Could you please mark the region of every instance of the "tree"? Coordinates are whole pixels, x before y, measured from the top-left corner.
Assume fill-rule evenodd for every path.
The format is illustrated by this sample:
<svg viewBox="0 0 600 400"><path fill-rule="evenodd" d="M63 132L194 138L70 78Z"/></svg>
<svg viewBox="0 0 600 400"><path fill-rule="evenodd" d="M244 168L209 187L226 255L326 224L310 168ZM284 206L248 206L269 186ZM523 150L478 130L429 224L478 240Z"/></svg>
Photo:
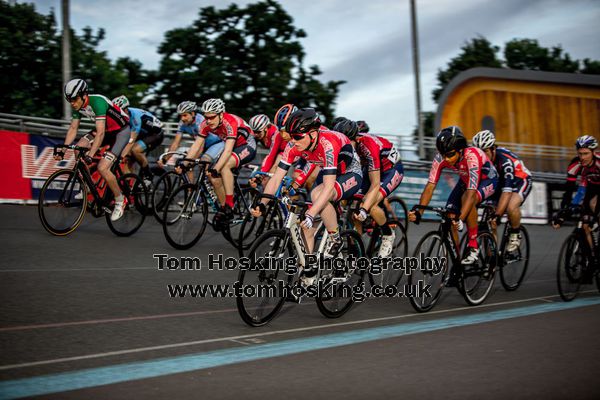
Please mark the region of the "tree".
<svg viewBox="0 0 600 400"><path fill-rule="evenodd" d="M568 53L563 54L563 49L559 46L555 46L550 49L540 46L537 40L531 39L514 39L506 43L504 51L505 64L507 68L559 72L569 72L571 73L579 71L579 62L571 59Z"/></svg>
<svg viewBox="0 0 600 400"><path fill-rule="evenodd" d="M493 46L485 37L479 36L466 43L461 47L462 52L457 56L450 60L446 69L439 69L437 75L439 86L432 93L432 97L436 102L447 85L453 78L461 72L474 67L491 67L500 68L502 65L501 61L496 57L496 53L500 50L498 46Z"/></svg>
<svg viewBox="0 0 600 400"><path fill-rule="evenodd" d="M168 31L158 51L162 56L157 78L158 82L147 104L162 117L175 115L176 104L185 100L194 100L200 103L207 98L216 97L223 98L228 111L247 118L258 113L272 115L284 103L293 102L299 105L315 107L327 117L333 115L333 105L342 81L333 81L323 84L316 78L321 73L317 66L311 66L307 71L303 65L305 54L299 40L307 35L304 31L293 26L293 20L278 3L272 0L266 0L241 8L234 4L220 11L211 6L200 9L198 18L191 26ZM164 115L158 110L165 105Z"/></svg>

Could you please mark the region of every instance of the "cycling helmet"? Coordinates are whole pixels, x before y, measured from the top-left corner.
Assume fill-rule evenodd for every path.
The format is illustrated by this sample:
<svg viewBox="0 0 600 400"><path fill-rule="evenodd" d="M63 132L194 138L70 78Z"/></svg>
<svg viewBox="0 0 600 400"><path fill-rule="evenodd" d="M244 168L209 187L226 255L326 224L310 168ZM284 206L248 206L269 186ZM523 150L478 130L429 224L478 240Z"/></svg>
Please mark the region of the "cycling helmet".
<svg viewBox="0 0 600 400"><path fill-rule="evenodd" d="M64 87L64 95L66 100L70 102L79 96L87 94L88 90L88 86L86 82L82 79L73 79L68 82Z"/></svg>
<svg viewBox="0 0 600 400"><path fill-rule="evenodd" d="M331 121L331 127L333 128L339 123L343 121L347 121L349 120L345 117L339 116L335 118Z"/></svg>
<svg viewBox="0 0 600 400"><path fill-rule="evenodd" d="M298 109L295 105L291 104L285 104L277 111L274 118L274 122L278 129L282 129L284 127L287 120L291 114L298 110Z"/></svg>
<svg viewBox="0 0 600 400"><path fill-rule="evenodd" d="M333 130L342 133L347 136L350 140L354 140L358 133L358 124L354 121L346 119L337 123L333 128Z"/></svg>
<svg viewBox="0 0 600 400"><path fill-rule="evenodd" d="M488 130L484 130L479 132L473 137L472 142L473 146L477 147L483 150L493 147L495 144L495 137L494 133Z"/></svg>
<svg viewBox="0 0 600 400"><path fill-rule="evenodd" d="M368 133L370 128L369 127L367 123L363 120L358 120L360 121L357 121L358 128L360 133Z"/></svg>
<svg viewBox="0 0 600 400"><path fill-rule="evenodd" d="M263 130L267 127L270 122L268 117L266 115L262 114L258 114L253 117L249 120L249 124L251 128L254 132L258 132Z"/></svg>
<svg viewBox="0 0 600 400"><path fill-rule="evenodd" d="M440 154L444 155L451 151L456 150L461 150L467 147L467 141L464 135L459 127L455 126L451 126L441 130L438 134L436 140L436 147Z"/></svg>
<svg viewBox="0 0 600 400"><path fill-rule="evenodd" d="M305 134L313 129L317 129L321 126L321 121L315 109L311 108L304 108L296 111L290 115L286 122L285 127L286 131L291 134Z"/></svg>
<svg viewBox="0 0 600 400"><path fill-rule="evenodd" d="M213 98L207 100L203 102L201 109L202 114L203 113L213 113L217 114L225 112L225 104L221 99L217 98Z"/></svg>
<svg viewBox="0 0 600 400"><path fill-rule="evenodd" d="M576 139L576 147L577 149L584 148L588 148L592 150L596 149L598 146L598 141L593 136L589 135L584 135Z"/></svg>
<svg viewBox="0 0 600 400"><path fill-rule="evenodd" d="M130 105L129 101L127 97L123 95L117 97L112 100L112 103L122 109L128 108Z"/></svg>
<svg viewBox="0 0 600 400"><path fill-rule="evenodd" d="M191 101L182 101L177 107L177 113L179 114L195 112L197 110L197 106L195 102Z"/></svg>

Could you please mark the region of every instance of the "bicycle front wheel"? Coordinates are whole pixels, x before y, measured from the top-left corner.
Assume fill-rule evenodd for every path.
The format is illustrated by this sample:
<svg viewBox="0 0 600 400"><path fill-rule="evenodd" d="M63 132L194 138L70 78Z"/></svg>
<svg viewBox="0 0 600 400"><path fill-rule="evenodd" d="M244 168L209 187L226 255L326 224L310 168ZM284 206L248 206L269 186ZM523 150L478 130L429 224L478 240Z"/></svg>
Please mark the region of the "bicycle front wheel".
<svg viewBox="0 0 600 400"><path fill-rule="evenodd" d="M560 296L564 301L571 301L577 296L581 285L582 277L585 261L585 257L583 250L576 234L571 234L563 244L560 253L557 266L557 283Z"/></svg>
<svg viewBox="0 0 600 400"><path fill-rule="evenodd" d="M363 295L365 290L364 281L365 270L357 268L359 264L357 260L351 265L348 264L348 260L351 254L356 259L365 256L365 251L361 236L356 231L350 230L346 230L339 233L343 244L338 257L346 261L342 269L334 269L324 274L323 273L327 271L322 271L321 280L324 286L316 298L316 303L319 310L326 318L338 318L345 314L352 306L355 301L361 301L364 299Z"/></svg>
<svg viewBox="0 0 600 400"><path fill-rule="evenodd" d="M408 209L404 200L398 197L393 198L389 199L390 209L388 214L391 214L390 219L394 219L398 220L403 223L407 232L408 228Z"/></svg>
<svg viewBox="0 0 600 400"><path fill-rule="evenodd" d="M242 290L242 296L236 296L236 304L240 316L245 323L254 327L265 325L277 315L285 301L284 293L279 291L279 287L282 283L291 288L294 275L286 273L281 266L274 265L269 261L277 259L283 260L289 258L293 253L290 241L286 239L286 230L273 230L265 233L258 238L247 252L251 267L239 271L237 284Z"/></svg>
<svg viewBox="0 0 600 400"><path fill-rule="evenodd" d="M154 189L151 195L151 204L154 216L157 221L162 224L163 222L162 218L164 209L168 199L172 192L178 188L183 181L182 176L173 171L171 171L164 174L158 179L154 185Z"/></svg>
<svg viewBox="0 0 600 400"><path fill-rule="evenodd" d="M186 184L181 186L173 192L169 198L163 211L163 230L165 237L170 245L177 249L187 249L196 244L204 232L206 227L208 216L208 208L206 200L203 194L196 185L190 184Z"/></svg>
<svg viewBox="0 0 600 400"><path fill-rule="evenodd" d="M506 253L506 248L505 243L502 247L503 251L501 257L500 280L505 290L510 291L516 290L521 284L527 271L529 260L530 251L529 242L529 237L527 231L524 226L520 227L521 242L519 247L514 252Z"/></svg>
<svg viewBox="0 0 600 400"><path fill-rule="evenodd" d="M496 242L492 234L488 232L480 232L477 237L480 252L478 261L470 265L464 266L459 285L459 289L468 305L477 305L482 304L491 292L495 279L495 274L498 258Z"/></svg>
<svg viewBox="0 0 600 400"><path fill-rule="evenodd" d="M135 233L142 225L148 212L148 197L145 185L142 180L137 174L129 173L118 178L118 183L123 195L125 196L127 203L122 217L116 221L112 221L110 213L106 213L106 217L107 223L111 231L118 236L129 236Z"/></svg>
<svg viewBox="0 0 600 400"><path fill-rule="evenodd" d="M63 169L55 172L47 179L42 188L39 195L38 206L38 213L43 227L50 233L57 236L64 236L69 234L75 230L81 223L84 217L87 206L87 187L75 170Z"/></svg>
<svg viewBox="0 0 600 400"><path fill-rule="evenodd" d="M401 257L403 258L407 256L408 252L408 247L406 230L402 222L395 220L390 220L388 223L390 227L394 232L395 236L391 255L388 257L396 258ZM383 287L388 286L397 286L404 275L404 270L401 268L393 269L390 265L387 270L383 270L378 274L374 274L370 271L368 275L371 286L376 284Z"/></svg>

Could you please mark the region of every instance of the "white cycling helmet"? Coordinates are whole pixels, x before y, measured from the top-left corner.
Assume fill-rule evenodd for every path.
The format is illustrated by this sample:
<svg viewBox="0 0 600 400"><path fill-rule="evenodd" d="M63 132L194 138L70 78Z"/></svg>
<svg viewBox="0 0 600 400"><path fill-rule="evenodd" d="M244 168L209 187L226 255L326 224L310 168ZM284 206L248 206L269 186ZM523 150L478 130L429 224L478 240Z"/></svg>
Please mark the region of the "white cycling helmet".
<svg viewBox="0 0 600 400"><path fill-rule="evenodd" d="M270 121L267 115L262 114L258 114L253 117L249 120L249 124L251 128L254 132L258 132L261 131L267 127L270 122Z"/></svg>
<svg viewBox="0 0 600 400"><path fill-rule="evenodd" d="M64 87L64 95L67 101L71 102L77 97L88 93L88 86L86 82L82 79L73 79L68 82Z"/></svg>
<svg viewBox="0 0 600 400"><path fill-rule="evenodd" d="M592 150L596 149L598 146L598 142L593 136L589 135L584 135L576 139L576 147L577 149L584 148L588 148Z"/></svg>
<svg viewBox="0 0 600 400"><path fill-rule="evenodd" d="M177 113L179 114L195 112L197 110L197 106L195 102L191 101L182 101L177 107Z"/></svg>
<svg viewBox="0 0 600 400"><path fill-rule="evenodd" d="M494 133L488 130L484 130L479 132L473 137L472 142L473 146L477 147L483 150L490 148L494 146L496 141Z"/></svg>
<svg viewBox="0 0 600 400"><path fill-rule="evenodd" d="M122 109L128 108L130 105L129 101L127 97L123 95L122 95L113 99L112 102L117 106Z"/></svg>
<svg viewBox="0 0 600 400"><path fill-rule="evenodd" d="M225 104L221 99L217 98L213 98L207 100L203 102L201 109L202 114L203 113L215 113L217 114L225 112Z"/></svg>

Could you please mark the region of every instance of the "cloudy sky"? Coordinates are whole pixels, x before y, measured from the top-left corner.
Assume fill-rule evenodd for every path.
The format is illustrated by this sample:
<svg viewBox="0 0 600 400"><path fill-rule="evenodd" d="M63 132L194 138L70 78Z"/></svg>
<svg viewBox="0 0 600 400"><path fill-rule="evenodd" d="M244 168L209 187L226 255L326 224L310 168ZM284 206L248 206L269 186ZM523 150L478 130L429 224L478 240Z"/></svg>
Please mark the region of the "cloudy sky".
<svg viewBox="0 0 600 400"><path fill-rule="evenodd" d="M279 0L287 12L294 17L295 26L304 29L308 36L302 43L307 54L306 65L317 64L323 70L322 80L346 80L337 100L337 114L368 121L373 131L391 134L407 134L412 131L416 120L414 86L411 50L409 0ZM600 60L600 0L416 0L420 46L422 103L424 111L436 111L436 106L430 95L436 84L436 72L458 53L464 42L481 34L498 46L514 38L537 38L542 46L548 47L560 44L575 59L590 58ZM233 0L164 0L153 2L145 0L71 0L71 25L78 33L86 26L106 28L106 37L101 46L113 60L124 55L140 60L149 69L157 68L160 57L156 52L165 32L173 28L189 26L197 17L199 8L210 5L223 9ZM52 7L60 19L60 0L36 0L37 12L48 13ZM243 6L253 1L240 0L235 2Z"/></svg>

